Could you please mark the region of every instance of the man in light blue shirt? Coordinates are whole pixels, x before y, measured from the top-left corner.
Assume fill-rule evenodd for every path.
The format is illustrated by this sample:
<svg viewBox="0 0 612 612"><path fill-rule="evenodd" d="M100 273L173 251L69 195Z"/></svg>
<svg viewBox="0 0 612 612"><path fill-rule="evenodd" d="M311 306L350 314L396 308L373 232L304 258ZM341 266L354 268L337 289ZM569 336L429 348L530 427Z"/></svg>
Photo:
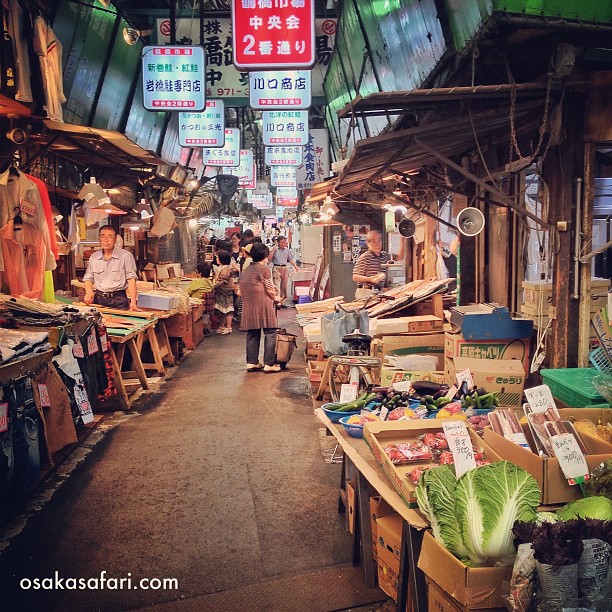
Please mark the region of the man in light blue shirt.
<svg viewBox="0 0 612 612"><path fill-rule="evenodd" d="M102 249L93 253L89 259L88 265L84 278L85 287L86 291L84 301L88 304L96 303L102 306L124 309L137 310L137 296L136 281L137 275L136 264L133 256L129 251L115 246L117 235L115 229L109 225L100 227L99 236Z"/></svg>
<svg viewBox="0 0 612 612"><path fill-rule="evenodd" d="M277 246L272 249L269 256L269 260L273 265L273 279L277 292L280 297L280 307L286 308L287 292L289 274L288 267L290 264L297 272L298 268L295 263L292 252L287 246L287 239L283 236L279 236L277 240Z"/></svg>

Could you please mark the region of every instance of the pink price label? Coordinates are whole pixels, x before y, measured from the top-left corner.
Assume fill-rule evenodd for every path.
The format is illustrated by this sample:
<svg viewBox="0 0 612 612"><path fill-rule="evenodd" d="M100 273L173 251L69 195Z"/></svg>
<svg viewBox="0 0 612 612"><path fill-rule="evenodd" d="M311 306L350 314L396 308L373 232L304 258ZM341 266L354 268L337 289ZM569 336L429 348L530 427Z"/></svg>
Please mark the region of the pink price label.
<svg viewBox="0 0 612 612"><path fill-rule="evenodd" d="M102 350L103 352L107 352L108 348L108 337L106 333L102 333L104 334L101 334L100 339Z"/></svg>
<svg viewBox="0 0 612 612"><path fill-rule="evenodd" d="M81 345L80 341L77 341L73 346L73 353L74 357L79 358L83 358L85 357L82 345Z"/></svg>
<svg viewBox="0 0 612 612"><path fill-rule="evenodd" d="M40 401L42 407L51 407L50 397L48 391L47 384L38 384L39 395Z"/></svg>
<svg viewBox="0 0 612 612"><path fill-rule="evenodd" d="M8 431L8 403L0 403L0 433Z"/></svg>
<svg viewBox="0 0 612 612"><path fill-rule="evenodd" d="M97 340L96 337L95 332L93 332L88 335L87 339L87 343L88 355L92 355L96 353L98 350Z"/></svg>

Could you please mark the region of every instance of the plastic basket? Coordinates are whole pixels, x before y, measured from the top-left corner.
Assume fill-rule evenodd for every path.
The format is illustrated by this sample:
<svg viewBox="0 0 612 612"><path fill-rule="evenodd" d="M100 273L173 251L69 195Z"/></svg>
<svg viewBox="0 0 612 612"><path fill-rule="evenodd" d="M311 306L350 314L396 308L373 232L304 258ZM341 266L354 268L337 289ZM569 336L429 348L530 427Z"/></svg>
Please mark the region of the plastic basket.
<svg viewBox="0 0 612 612"><path fill-rule="evenodd" d="M329 410L325 407L328 404L324 404L320 407L324 413L329 419L332 423L336 423L340 421L340 419L346 416L351 416L356 414L360 414L360 410L357 411L341 412Z"/></svg>
<svg viewBox="0 0 612 612"><path fill-rule="evenodd" d="M363 434L363 425L357 424L350 424L346 422L350 416L345 416L340 419L340 421L349 435L355 438L362 438Z"/></svg>
<svg viewBox="0 0 612 612"><path fill-rule="evenodd" d="M589 360L594 367L600 372L606 374L612 374L612 365L608 359L605 352L603 348L600 347L590 352L589 356Z"/></svg>
<svg viewBox="0 0 612 612"><path fill-rule="evenodd" d="M566 368L564 369L542 369L541 372L544 384L549 386L553 395L569 407L588 407L593 405L604 404L605 400L594 387L592 383L594 376L598 375L599 371L595 368Z"/></svg>

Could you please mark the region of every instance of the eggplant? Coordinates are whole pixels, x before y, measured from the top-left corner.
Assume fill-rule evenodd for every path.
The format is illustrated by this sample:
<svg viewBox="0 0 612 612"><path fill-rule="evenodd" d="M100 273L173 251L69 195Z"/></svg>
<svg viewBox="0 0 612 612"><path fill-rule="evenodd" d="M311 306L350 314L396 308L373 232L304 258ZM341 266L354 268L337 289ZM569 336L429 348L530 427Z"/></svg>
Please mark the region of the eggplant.
<svg viewBox="0 0 612 612"><path fill-rule="evenodd" d="M412 387L418 394L423 395L433 395L441 390L444 386L443 384L430 381L412 381Z"/></svg>

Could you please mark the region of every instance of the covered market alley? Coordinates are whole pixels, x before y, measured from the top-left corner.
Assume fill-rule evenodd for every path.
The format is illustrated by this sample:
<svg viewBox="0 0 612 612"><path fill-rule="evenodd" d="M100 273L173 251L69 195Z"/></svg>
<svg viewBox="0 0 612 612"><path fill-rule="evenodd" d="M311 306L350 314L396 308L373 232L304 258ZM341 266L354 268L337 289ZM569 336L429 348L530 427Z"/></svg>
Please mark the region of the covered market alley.
<svg viewBox="0 0 612 612"><path fill-rule="evenodd" d="M230 336L211 335L185 359L175 374L131 410L138 414L110 430L51 496L45 485L24 513L3 526L0 572L3 611L36 610L69 612L79 610L198 610L215 611L261 610L326 611L346 609L387 600L382 590L365 588L362 569L351 564L350 537L344 532L344 519L337 514L340 466L324 462L318 422L314 416L302 353L296 349L287 370L280 373L247 373L244 366L244 335L235 330ZM20 589L21 579L100 577L104 571L108 578L156 579L176 578L177 589L100 588L96 590ZM281 324L294 332L294 309L281 311ZM101 424L123 419L123 413L107 414Z"/></svg>

